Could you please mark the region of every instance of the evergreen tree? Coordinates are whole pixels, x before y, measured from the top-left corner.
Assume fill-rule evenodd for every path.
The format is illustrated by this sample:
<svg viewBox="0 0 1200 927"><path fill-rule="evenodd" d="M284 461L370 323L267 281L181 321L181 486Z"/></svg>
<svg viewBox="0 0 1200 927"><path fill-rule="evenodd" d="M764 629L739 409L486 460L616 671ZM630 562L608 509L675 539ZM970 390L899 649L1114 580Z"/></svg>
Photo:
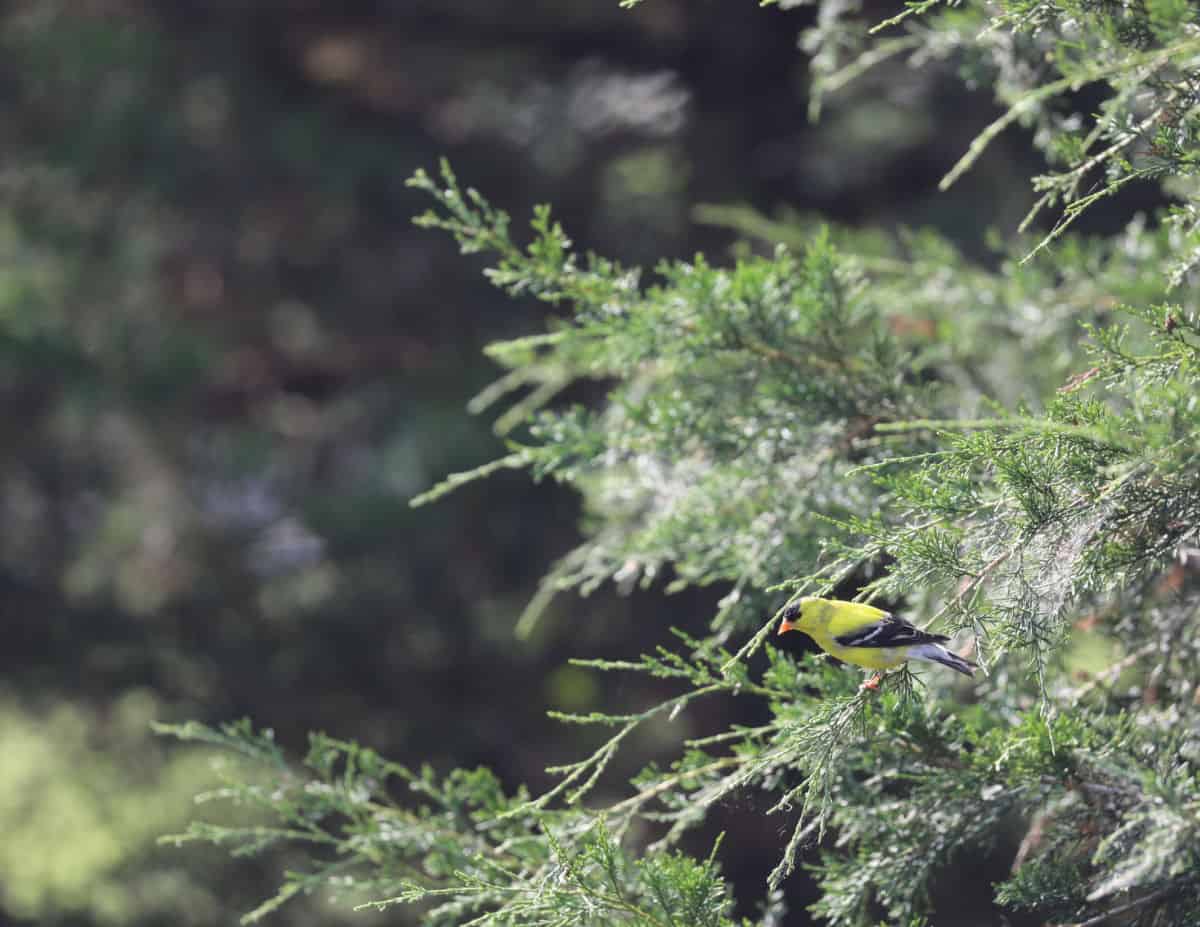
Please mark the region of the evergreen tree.
<svg viewBox="0 0 1200 927"><path fill-rule="evenodd" d="M815 107L887 57L953 58L966 82L991 85L1006 108L942 182L952 185L1008 125L1027 125L1051 167L1032 182L1038 200L1020 232L1001 236L994 270L975 266L933 233L880 234L808 226L727 208L707 215L767 245L722 268L703 258L659 264L653 275L578 252L545 206L535 211L529 245L515 242L508 217L443 169L411 179L435 204L418 222L453 234L465 253L489 256L488 278L515 297L534 296L559 308L547 332L491 346L490 355L508 371L475 405L510 403L498 420L511 445L504 459L448 479L417 504L507 467L574 486L586 503L585 541L553 567L518 629L528 633L553 594L603 585L681 588L719 584L727 590L705 636L684 635L638 661L579 660L594 671L648 674L674 683L678 694L639 713L560 716L608 732L594 754L553 770L559 783L541 795L507 788L485 769L437 775L397 765L356 744L315 734L303 763L291 764L269 735L247 723L168 728L181 738L214 742L244 756L221 795L262 813L253 827L195 823L186 836L250 853L282 841L307 850L310 862L248 919L258 918L298 892L327 888L365 896L371 905L422 904L425 924L732 925L734 901L720 871L728 842L697 858L678 847L719 802L743 793L762 793L787 831L758 907L763 923L781 923L784 885L801 859L811 860L823 894L813 911L833 925L914 923L938 916L929 891L939 871L1021 829L1010 878L995 886L996 906L1056 923L1200 924L1200 649L1195 636L1200 595L1200 319L1193 277L1200 250L1196 173L1200 162L1200 12L1187 0L920 0L872 29L854 19L854 4L827 0L805 41L816 63ZM879 691L859 690L860 675L814 654L797 659L772 645L779 611L799 595L828 595L883 604L968 646L984 669L971 683L938 669L887 674ZM595 800L612 758L647 720L678 715L705 699L748 699L767 709L765 723L717 730L682 744L673 764L643 770L618 802ZM1108 238L1078 237L1071 227L1092 205L1132 184L1156 184L1172 205ZM567 387L587 379L604 384L605 401L589 407L555 402ZM1048 209L1057 213L1044 235L1025 237Z"/></svg>

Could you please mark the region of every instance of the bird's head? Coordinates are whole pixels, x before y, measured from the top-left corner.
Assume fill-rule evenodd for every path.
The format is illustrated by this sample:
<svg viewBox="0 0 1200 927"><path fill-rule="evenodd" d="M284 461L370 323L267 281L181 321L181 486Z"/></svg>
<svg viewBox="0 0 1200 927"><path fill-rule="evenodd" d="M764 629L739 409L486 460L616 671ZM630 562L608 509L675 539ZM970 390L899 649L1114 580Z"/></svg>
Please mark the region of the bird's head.
<svg viewBox="0 0 1200 927"><path fill-rule="evenodd" d="M787 606L782 614L778 634L782 635L790 631L805 631L810 627L823 600L817 597L806 596Z"/></svg>

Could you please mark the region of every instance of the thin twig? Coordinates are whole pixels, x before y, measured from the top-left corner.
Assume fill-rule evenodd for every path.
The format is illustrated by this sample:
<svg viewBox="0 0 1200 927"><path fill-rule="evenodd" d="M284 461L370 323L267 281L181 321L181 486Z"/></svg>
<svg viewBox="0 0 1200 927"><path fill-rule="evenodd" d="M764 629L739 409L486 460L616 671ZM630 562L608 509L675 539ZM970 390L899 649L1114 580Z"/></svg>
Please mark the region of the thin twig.
<svg viewBox="0 0 1200 927"><path fill-rule="evenodd" d="M1073 178L1068 196L1074 197L1085 174L1096 166L1136 140L1140 134L1153 125L1162 114L1164 107L1158 107L1132 131L1122 134L1111 146L1087 159L1072 169L1052 178L1056 183ZM1024 233L1040 211L1058 191L1050 189L1037 201L1017 227L1018 233Z"/></svg>
<svg viewBox="0 0 1200 927"><path fill-rule="evenodd" d="M1064 925L1064 927L1095 927L1113 917L1151 903L1168 894L1173 890L1175 884L1169 884L1150 894L1116 907L1083 921L1070 925Z"/></svg>
<svg viewBox="0 0 1200 927"><path fill-rule="evenodd" d="M1007 111L976 136L967 151L939 183L939 190L946 190L971 167L992 141L1026 112L1045 100L1064 92L1077 90L1084 85L1144 66L1156 70L1176 55L1200 50L1200 40L1192 38L1168 47L1132 56L1116 65L1105 63L1086 72L1062 78L1037 88L1016 101Z"/></svg>
<svg viewBox="0 0 1200 927"><path fill-rule="evenodd" d="M1016 548L1010 548L1003 551L988 563L939 610L936 614L921 626L924 629L929 628L963 600L967 594L972 592L1001 564L1016 552Z"/></svg>

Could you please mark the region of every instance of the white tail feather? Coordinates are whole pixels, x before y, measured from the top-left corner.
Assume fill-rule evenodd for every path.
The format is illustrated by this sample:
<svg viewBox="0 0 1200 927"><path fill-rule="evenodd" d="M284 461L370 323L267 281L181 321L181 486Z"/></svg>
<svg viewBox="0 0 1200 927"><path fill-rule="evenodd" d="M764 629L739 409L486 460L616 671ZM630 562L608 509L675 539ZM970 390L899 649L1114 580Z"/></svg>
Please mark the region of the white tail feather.
<svg viewBox="0 0 1200 927"><path fill-rule="evenodd" d="M972 676L976 665L972 662L948 650L940 644L928 643L910 647L908 651L909 657L937 663L947 666L967 676Z"/></svg>

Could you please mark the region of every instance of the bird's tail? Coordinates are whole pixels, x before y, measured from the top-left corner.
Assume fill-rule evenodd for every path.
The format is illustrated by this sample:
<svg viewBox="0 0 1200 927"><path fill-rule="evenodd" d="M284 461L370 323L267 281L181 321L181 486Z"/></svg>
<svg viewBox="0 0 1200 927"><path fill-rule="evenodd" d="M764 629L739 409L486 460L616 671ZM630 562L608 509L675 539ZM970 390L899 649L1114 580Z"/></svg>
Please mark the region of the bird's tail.
<svg viewBox="0 0 1200 927"><path fill-rule="evenodd" d="M909 651L909 656L947 666L967 676L972 676L977 664L948 650L939 644L930 643L912 647Z"/></svg>

